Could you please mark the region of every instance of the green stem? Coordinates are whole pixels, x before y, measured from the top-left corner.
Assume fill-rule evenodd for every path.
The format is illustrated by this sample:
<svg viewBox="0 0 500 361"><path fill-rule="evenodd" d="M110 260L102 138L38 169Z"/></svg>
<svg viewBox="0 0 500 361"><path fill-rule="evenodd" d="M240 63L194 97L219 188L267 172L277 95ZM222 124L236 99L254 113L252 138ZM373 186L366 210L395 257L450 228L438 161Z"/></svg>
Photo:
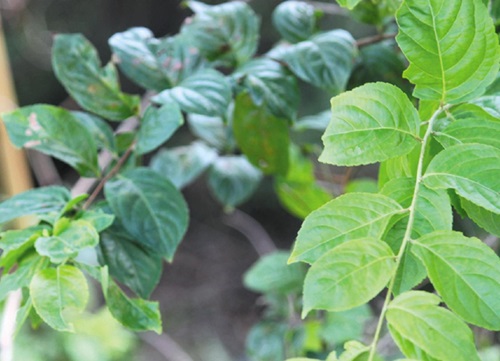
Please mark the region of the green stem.
<svg viewBox="0 0 500 361"><path fill-rule="evenodd" d="M379 317L373 340L370 346L370 352L368 361L373 361L375 354L377 344L380 338L380 334L383 326L387 309L391 300L393 290L395 283L397 272L400 266L402 258L406 249L407 245L411 240L411 236L415 219L417 201L420 188L422 182L424 159L429 139L432 133L433 126L439 114L446 110L443 106L434 113L428 122L428 127L422 141L418 162L415 186L411 204L409 208L409 217L408 222L400 249L396 258L396 270L389 284L386 297Z"/></svg>

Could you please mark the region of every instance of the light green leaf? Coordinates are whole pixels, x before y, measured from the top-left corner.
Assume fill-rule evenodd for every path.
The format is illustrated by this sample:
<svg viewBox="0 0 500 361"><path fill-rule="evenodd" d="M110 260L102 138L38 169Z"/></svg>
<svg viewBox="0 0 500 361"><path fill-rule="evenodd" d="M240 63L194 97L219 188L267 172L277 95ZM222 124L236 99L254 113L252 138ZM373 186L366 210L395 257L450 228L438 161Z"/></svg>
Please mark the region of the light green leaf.
<svg viewBox="0 0 500 361"><path fill-rule="evenodd" d="M24 258L19 262L17 267L14 272L10 273L4 272L0 280L0 301L4 300L8 294L10 292L29 285L34 275L40 270L46 267L48 263L48 260L35 254L33 254Z"/></svg>
<svg viewBox="0 0 500 361"><path fill-rule="evenodd" d="M52 263L62 263L66 261L70 258L76 257L80 251L86 248L97 246L99 239L99 235L91 223L83 220L78 220L74 221L71 221L68 226L64 228L61 232L57 232L55 226L53 236L39 237L35 243L35 248L40 255L49 257Z"/></svg>
<svg viewBox="0 0 500 361"><path fill-rule="evenodd" d="M15 146L34 149L59 159L73 167L83 176L93 177L98 176L100 172L97 161L97 148L91 133L68 111L58 107L47 105L35 105L22 108L4 115L3 119L10 139Z"/></svg>
<svg viewBox="0 0 500 361"><path fill-rule="evenodd" d="M151 168L170 180L178 189L180 189L191 183L207 169L217 157L216 151L203 143L198 141L186 146L182 146L168 149L164 149L159 152L152 158L150 166Z"/></svg>
<svg viewBox="0 0 500 361"><path fill-rule="evenodd" d="M338 360L341 361L368 361L369 359L370 347L363 344L358 341L347 341L344 346L345 350L340 356ZM372 361L382 361L376 354Z"/></svg>
<svg viewBox="0 0 500 361"><path fill-rule="evenodd" d="M227 125L221 117L212 117L196 114L188 114L188 125L192 133L203 141L219 150L232 149L234 146L234 141L232 132L232 128Z"/></svg>
<svg viewBox="0 0 500 361"><path fill-rule="evenodd" d="M472 99L483 93L488 85L494 80L499 68L500 48L495 30L487 9L482 2L475 0L431 0L427 1L405 0L397 13L397 20L399 27L397 42L409 61L410 65L403 75L416 85L414 93L415 97L426 100L438 100L443 103L458 103Z"/></svg>
<svg viewBox="0 0 500 361"><path fill-rule="evenodd" d="M313 263L327 252L346 241L368 237L375 239L381 238L391 218L404 212L403 208L395 201L383 195L367 193L349 193L332 200L310 214L305 220L298 234L289 262L303 261L309 263Z"/></svg>
<svg viewBox="0 0 500 361"><path fill-rule="evenodd" d="M81 212L77 214L77 219L82 220L88 222L95 228L97 232L101 232L108 228L114 222L115 216L111 214L106 213L101 208L95 207L90 210L86 210Z"/></svg>
<svg viewBox="0 0 500 361"><path fill-rule="evenodd" d="M345 242L326 253L311 265L304 282L304 303L302 317L306 316L308 312L314 309L320 309L330 311L341 311L350 309L366 303L378 294L387 284L396 270L395 256L389 246L384 242L366 238Z"/></svg>
<svg viewBox="0 0 500 361"><path fill-rule="evenodd" d="M259 106L254 103L250 95L246 93L241 93L236 99L234 112L233 125L234 136L239 147L251 163L258 167L266 174L286 174L288 168L289 146L290 141L289 137L288 124L285 119L278 118L268 113L264 105Z"/></svg>
<svg viewBox="0 0 500 361"><path fill-rule="evenodd" d="M184 119L178 105L173 102L167 102L159 108L152 106L148 107L141 120L141 124L137 136L136 150L138 154L142 154L147 153L155 149L169 139L180 126L184 123Z"/></svg>
<svg viewBox="0 0 500 361"><path fill-rule="evenodd" d="M231 2L213 6L210 6L197 1L186 1L187 4L195 13L188 23L184 24L180 33L191 39L194 47L200 50L201 54L210 60L218 61L225 65L233 66L239 64L243 64L253 56L257 48L259 35L259 28L260 22L258 17L254 12L249 5L243 2Z"/></svg>
<svg viewBox="0 0 500 361"><path fill-rule="evenodd" d="M218 71L211 69L204 69L192 75L181 82L176 87L165 90L151 98L153 102L161 104L169 103L173 101L179 104L180 108L185 112L213 116L221 116L225 114L230 103L232 94L230 85L226 78Z"/></svg>
<svg viewBox="0 0 500 361"><path fill-rule="evenodd" d="M186 231L188 219L188 211L187 206L181 194L170 181L154 171L146 168L136 168L125 172L107 182L105 186L105 195L113 212L123 225L127 232L143 246L153 252L166 257L168 261L172 261L175 252Z"/></svg>
<svg viewBox="0 0 500 361"><path fill-rule="evenodd" d="M488 232L500 238L500 214L496 214L474 204L466 199L460 198L460 204L463 209L466 213L469 218L473 220L476 224Z"/></svg>
<svg viewBox="0 0 500 361"><path fill-rule="evenodd" d="M419 142L419 117L416 110L408 98L398 87L385 83L370 83L362 86L333 98L331 102L332 106L332 119L322 138L325 147L319 159L320 161L337 165L356 165L373 163L408 154Z"/></svg>
<svg viewBox="0 0 500 361"><path fill-rule="evenodd" d="M101 118L92 114L84 112L78 111L72 111L71 113L77 121L81 123L90 133L95 142L96 146L100 149L107 149L114 152L116 147L114 135L113 130L108 123Z"/></svg>
<svg viewBox="0 0 500 361"><path fill-rule="evenodd" d="M500 213L500 149L485 145L477 144L463 144L450 147L439 153L430 163L423 177L424 183L431 188L452 188L461 196L479 206L498 214Z"/></svg>
<svg viewBox="0 0 500 361"><path fill-rule="evenodd" d="M86 110L110 120L120 121L138 113L140 100L138 96L132 96L121 92L119 87L118 76L114 66L111 62L102 69L97 51L88 40L80 34L57 34L54 39L52 54L52 62L55 74L59 80L74 99Z"/></svg>
<svg viewBox="0 0 500 361"><path fill-rule="evenodd" d="M310 38L317 30L317 21L321 15L321 13L315 10L314 6L303 1L292 1L284 1L275 8L272 14L272 21L274 26L284 39L292 43L296 43Z"/></svg>
<svg viewBox="0 0 500 361"><path fill-rule="evenodd" d="M58 331L65 331L74 332L73 326L70 320L70 315L83 312L87 304L89 296L87 283L85 277L81 271L74 267L69 265L63 265L56 268L47 268L37 273L33 278L30 284L30 293L34 307L40 317L53 328Z"/></svg>
<svg viewBox="0 0 500 361"><path fill-rule="evenodd" d="M340 6L348 8L350 10L351 10L362 0L338 0L338 3Z"/></svg>
<svg viewBox="0 0 500 361"><path fill-rule="evenodd" d="M478 118L480 119L461 119L454 122L449 125L441 131L435 133L436 139L446 148L454 145L461 144L476 143L490 145L499 149L500 149L500 137L498 136L500 133L500 122L496 121L491 121Z"/></svg>
<svg viewBox="0 0 500 361"><path fill-rule="evenodd" d="M497 296L500 291L500 261L497 255L487 246L478 239L465 237L460 232L449 232L435 232L424 236L412 242L413 243L412 252L418 256L426 266L430 280L449 308L468 322L487 329L500 330L500 301Z"/></svg>
<svg viewBox="0 0 500 361"><path fill-rule="evenodd" d="M342 92L346 86L354 65L354 59L357 54L357 50L354 38L346 30L335 30L319 34L306 41L301 42L286 48L281 60L283 61L290 67L291 71L301 79L315 86L326 89L333 95Z"/></svg>
<svg viewBox="0 0 500 361"><path fill-rule="evenodd" d="M421 185L419 191L416 202L414 220L411 237L415 239L436 231L451 231L452 227L452 212L449 198L446 191L429 189L425 185ZM405 251L401 260L397 273L393 290L396 295L411 289L425 278L427 273L421 261L411 253L412 246L410 243ZM414 178L398 178L390 181L382 188L381 193L397 201L403 208L409 208L413 199L414 188L416 182ZM394 253L398 253L408 224L408 216L404 216L394 224L384 236L383 240L388 243Z"/></svg>
<svg viewBox="0 0 500 361"><path fill-rule="evenodd" d="M377 181L373 179L369 178L358 178L350 181L345 185L344 192L347 193L361 192L370 193L378 193L378 188Z"/></svg>
<svg viewBox="0 0 500 361"><path fill-rule="evenodd" d="M249 61L235 71L232 76L235 80L248 90L254 103L259 106L264 105L274 116L291 120L295 120L299 102L299 90L296 78L287 71L283 65L276 61L266 58L260 58ZM282 4L291 3L289 1Z"/></svg>
<svg viewBox="0 0 500 361"><path fill-rule="evenodd" d="M25 215L41 214L60 211L70 199L70 193L66 188L58 186L51 186L31 190L21 193L10 198L0 204L0 224Z"/></svg>
<svg viewBox="0 0 500 361"><path fill-rule="evenodd" d="M12 266L24 255L26 251L32 248L36 239L43 234L47 227L38 225L19 230L9 230L0 234L0 248L2 251L0 258L0 265L3 269L4 274L8 273Z"/></svg>
<svg viewBox="0 0 500 361"><path fill-rule="evenodd" d="M326 312L323 328L320 332L321 337L329 344L340 345L350 340L355 339L361 340L363 337L365 326L372 316L372 313L368 304L363 305L349 310L338 312Z"/></svg>
<svg viewBox="0 0 500 361"><path fill-rule="evenodd" d="M261 293L273 293L288 294L301 290L306 271L303 265L299 264L291 265L287 265L287 261L289 257L289 252L285 251L277 251L272 253L265 255L256 262L244 275L243 281L246 288Z"/></svg>
<svg viewBox="0 0 500 361"><path fill-rule="evenodd" d="M149 252L140 246L139 242L131 238L122 225L116 221L113 225L102 233L98 251L99 260L102 265L108 266L110 275L120 282L128 287L132 290L139 296L143 298L148 298L158 283L162 272L162 256L155 252Z"/></svg>
<svg viewBox="0 0 500 361"><path fill-rule="evenodd" d="M398 346L407 358L420 360L437 361L480 361L474 344L472 332L464 322L447 309L438 306L441 301L436 295L421 291L409 291L398 296L390 303L386 314L389 330Z"/></svg>
<svg viewBox="0 0 500 361"><path fill-rule="evenodd" d="M159 334L162 332L162 325L158 302L147 301L140 298L130 298L111 280L107 280L102 284L107 306L113 317L123 325L134 331L153 331Z"/></svg>
<svg viewBox="0 0 500 361"><path fill-rule="evenodd" d="M209 171L208 178L208 184L216 199L226 206L233 207L243 202L250 197L257 188L260 183L262 176L261 172L249 163L247 159L243 156L221 156L214 161Z"/></svg>

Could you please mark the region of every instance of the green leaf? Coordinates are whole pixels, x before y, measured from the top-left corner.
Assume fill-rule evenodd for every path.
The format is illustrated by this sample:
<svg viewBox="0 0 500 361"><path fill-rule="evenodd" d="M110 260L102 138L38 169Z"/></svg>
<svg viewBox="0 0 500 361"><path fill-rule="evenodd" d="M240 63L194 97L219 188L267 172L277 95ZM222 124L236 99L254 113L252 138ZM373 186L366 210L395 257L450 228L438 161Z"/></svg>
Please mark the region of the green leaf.
<svg viewBox="0 0 500 361"><path fill-rule="evenodd" d="M119 222L115 222L113 225L101 234L98 251L99 260L102 265L107 265L111 276L134 291L137 295L143 298L148 298L158 283L162 272L162 256L154 252L148 252L140 246L136 240L132 239Z"/></svg>
<svg viewBox="0 0 500 361"><path fill-rule="evenodd" d="M378 187L377 183L374 179L368 178L358 178L350 181L345 185L344 192L347 193L361 192L370 193L378 193Z"/></svg>
<svg viewBox="0 0 500 361"><path fill-rule="evenodd" d="M274 26L284 39L292 43L296 43L310 38L317 31L317 21L320 15L311 4L309 4L303 1L286 1L278 5L274 10L272 14L272 21Z"/></svg>
<svg viewBox="0 0 500 361"><path fill-rule="evenodd" d="M40 270L46 267L48 263L47 259L41 257L35 254L32 254L22 259L19 263L15 271L11 273L4 272L0 280L0 301L4 300L10 292L29 285L34 275Z"/></svg>
<svg viewBox="0 0 500 361"><path fill-rule="evenodd" d="M89 113L77 111L71 112L75 119L87 129L90 133L96 144L99 149L107 149L114 152L116 148L115 140L113 130L108 123L101 118Z"/></svg>
<svg viewBox="0 0 500 361"><path fill-rule="evenodd" d="M111 226L115 218L115 216L111 214L104 212L101 208L95 207L90 210L86 210L78 213L76 219L85 221L91 224L94 229L98 232L102 232L110 226Z"/></svg>
<svg viewBox="0 0 500 361"><path fill-rule="evenodd" d="M243 93L236 98L234 113L233 126L234 134L237 144L251 163L258 167L266 174L286 174L288 168L289 146L290 141L287 120L270 115L263 105L259 106L255 104L249 94Z"/></svg>
<svg viewBox="0 0 500 361"><path fill-rule="evenodd" d="M407 358L412 358L420 360L438 361L480 361L475 347L471 330L460 319L447 309L437 306L442 301L435 295L421 291L409 291L398 296L390 303L386 314L389 330L398 346Z"/></svg>
<svg viewBox="0 0 500 361"><path fill-rule="evenodd" d="M0 248L2 251L0 258L0 267L2 267L4 273L8 273L11 268L26 252L32 248L35 241L47 228L44 226L31 226L33 227L28 227L22 230L10 230L0 234Z"/></svg>
<svg viewBox="0 0 500 361"><path fill-rule="evenodd" d="M208 185L218 201L229 207L234 207L249 198L257 188L260 183L262 176L261 172L247 161L244 156L221 156L214 161L208 173Z"/></svg>
<svg viewBox="0 0 500 361"><path fill-rule="evenodd" d="M159 108L150 105L141 119L141 124L137 136L137 141L136 148L137 154L142 154L147 153L155 149L169 139L180 126L184 123L184 119L178 105L173 102L167 102Z"/></svg>
<svg viewBox="0 0 500 361"><path fill-rule="evenodd" d="M416 85L414 92L415 97L425 100L438 100L443 103L458 103L472 99L483 93L488 85L494 80L499 68L500 48L495 30L487 9L481 1L473 0L433 0L427 1L405 0L397 13L397 20L399 27L399 32L396 39L401 49L409 61L410 65L403 75Z"/></svg>
<svg viewBox="0 0 500 361"><path fill-rule="evenodd" d="M452 229L452 212L449 198L446 191L429 189L425 185L421 185L419 191L415 207L414 221L411 236L413 240L435 231L447 231ZM412 254L411 250L413 245L409 244L406 248L399 265L393 290L396 295L411 289L425 278L427 274L423 265L419 259ZM416 182L414 178L398 178L390 181L382 188L381 193L395 200L404 208L409 208L414 196L414 188ZM394 224L383 238L389 245L394 253L398 253L408 225L408 216L404 216Z"/></svg>
<svg viewBox="0 0 500 361"><path fill-rule="evenodd" d="M264 104L273 116L290 120L295 120L299 101L299 90L296 78L287 71L283 65L276 61L266 58L260 58L249 61L235 71L232 76L236 81L249 91L253 101L256 105L260 106ZM289 1L282 4L291 3Z"/></svg>
<svg viewBox="0 0 500 361"><path fill-rule="evenodd" d="M153 38L153 34L149 29L142 27L135 27L123 32L117 33L110 37L108 41L114 55L115 61L126 76L146 89L153 89L159 91L167 88L171 86L170 81L162 76L159 64L153 50L156 44Z"/></svg>
<svg viewBox="0 0 500 361"><path fill-rule="evenodd" d="M305 269L302 264L287 265L287 261L289 257L289 252L285 251L277 251L266 255L259 259L244 275L243 281L245 286L251 290L262 293L273 293L288 294L302 290L302 285L305 275Z"/></svg>
<svg viewBox="0 0 500 361"><path fill-rule="evenodd" d="M478 106L482 109L489 114L490 117L495 117L496 119L500 118L500 96L496 95L491 95L487 96L483 96L476 99L471 100L471 103Z"/></svg>
<svg viewBox="0 0 500 361"><path fill-rule="evenodd" d="M364 304L377 295L387 284L396 270L395 256L389 246L383 242L368 238L364 238L345 242L326 253L311 265L304 282L304 303L302 317L306 316L308 312L314 309L320 309L330 311L344 311Z"/></svg>
<svg viewBox="0 0 500 361"><path fill-rule="evenodd" d="M56 231L57 222L54 229L54 233L52 236L40 237L35 241L35 248L40 255L49 257L52 263L61 263L65 262L70 258L75 258L82 249L97 246L99 239L99 235L91 223L83 220L77 220L75 221L71 221L68 226L64 228L60 233Z"/></svg>
<svg viewBox="0 0 500 361"><path fill-rule="evenodd" d="M110 120L120 121L138 113L140 100L138 96L132 96L121 92L119 87L118 76L114 66L111 62L102 69L96 50L88 40L80 34L57 34L54 39L52 54L52 62L55 74L59 80L74 99L86 110Z"/></svg>
<svg viewBox="0 0 500 361"><path fill-rule="evenodd" d="M209 145L214 147L219 150L232 149L234 145L234 141L232 132L232 128L225 124L224 120L220 117L212 117L196 114L189 114L187 119L190 130L194 135L202 140Z"/></svg>
<svg viewBox="0 0 500 361"><path fill-rule="evenodd" d="M478 239L465 237L461 233L448 231L450 232L435 232L424 236L412 242L412 252L416 254L426 266L430 280L450 309L463 318L466 322L474 324L487 329L500 330L500 300L496 296L500 291L500 261L497 255L487 246Z"/></svg>
<svg viewBox="0 0 500 361"><path fill-rule="evenodd" d="M449 125L441 131L435 133L435 137L443 147L447 148L454 145L461 144L476 143L489 145L500 149L500 137L497 135L500 134L500 122L487 120L478 118L480 119L461 119L454 122Z"/></svg>
<svg viewBox="0 0 500 361"><path fill-rule="evenodd" d="M350 10L351 10L362 0L339 0L337 1L340 6L348 8Z"/></svg>
<svg viewBox="0 0 500 361"><path fill-rule="evenodd" d="M327 127L330 121L331 117L331 110L326 110L317 114L301 117L298 121L293 124L293 130L300 132L302 132L310 130L314 130L319 131L323 133Z"/></svg>
<svg viewBox="0 0 500 361"><path fill-rule="evenodd" d="M325 318L324 325L321 331L321 335L322 339L331 344L340 345L352 339L362 340L363 336L365 325L368 322L372 315L369 305L367 304L349 310L338 312L330 312L326 313Z"/></svg>
<svg viewBox="0 0 500 361"><path fill-rule="evenodd" d="M134 331L153 331L161 335L162 330L161 317L158 302L147 301L139 298L129 298L123 292L112 280L105 280L102 285L107 306L113 317L123 325Z"/></svg>
<svg viewBox="0 0 500 361"><path fill-rule="evenodd" d="M137 168L123 172L105 184L105 195L113 212L123 225L127 232L142 245L153 252L166 257L168 261L172 261L175 252L186 231L188 219L188 211L187 206L181 194L170 181L154 171L146 168Z"/></svg>
<svg viewBox="0 0 500 361"><path fill-rule="evenodd" d="M335 30L319 34L306 41L301 42L286 48L281 60L283 60L290 68L293 73L306 82L329 91L332 95L342 92L345 88L354 66L354 59L357 54L357 49L353 38L350 33L344 30Z"/></svg>
<svg viewBox="0 0 500 361"><path fill-rule="evenodd" d="M66 188L58 186L50 186L31 190L16 195L1 203L0 204L0 224L25 215L42 214L53 212L57 212L64 208L64 207L71 197L69 192Z"/></svg>
<svg viewBox="0 0 500 361"><path fill-rule="evenodd" d="M189 113L194 113L211 116L221 116L225 114L230 103L232 94L230 85L227 79L218 71L211 69L204 69L192 75L181 82L176 87L165 90L156 95L151 98L152 101L159 104L164 104L172 102L177 102L182 110Z"/></svg>
<svg viewBox="0 0 500 361"><path fill-rule="evenodd" d="M258 44L260 20L248 4L241 2L233 2L212 6L207 5L197 1L186 1L187 5L194 11L195 15L187 22L182 26L181 33L191 39L194 47L200 50L201 54L211 61L218 61L225 65L233 66L239 64L243 64L255 54Z"/></svg>
<svg viewBox="0 0 500 361"><path fill-rule="evenodd" d="M4 115L3 119L10 139L15 146L34 149L57 158L73 167L83 176L92 177L99 176L100 172L97 161L97 148L91 133L68 111L58 107L47 105L35 105L22 108Z"/></svg>
<svg viewBox="0 0 500 361"><path fill-rule="evenodd" d="M150 164L151 168L170 180L178 189L180 189L191 183L203 173L212 163L217 157L216 151L203 143L196 141L189 145L162 150L153 157Z"/></svg>
<svg viewBox="0 0 500 361"><path fill-rule="evenodd" d="M253 326L248 333L246 341L246 353L252 360L269 361L281 360L285 359L284 349L286 333L287 333L288 325L278 322L263 320Z"/></svg>
<svg viewBox="0 0 500 361"><path fill-rule="evenodd" d="M459 195L475 204L495 213L500 214L500 188L498 182L500 178L500 149L485 145L477 144L463 144L450 147L439 153L430 163L424 175L423 180L426 185L431 188L453 188Z"/></svg>
<svg viewBox="0 0 500 361"><path fill-rule="evenodd" d="M73 332L74 329L69 316L83 312L87 304L89 296L87 283L85 277L81 271L74 267L69 265L62 265L56 268L47 268L37 273L33 278L30 284L30 293L34 307L40 317L53 328L58 331L66 331Z"/></svg>
<svg viewBox="0 0 500 361"><path fill-rule="evenodd" d="M381 238L391 218L395 215L401 214L404 210L397 202L383 195L367 193L349 193L332 200L310 214L305 220L298 234L289 262L303 261L309 263L313 263L327 252L346 241L368 237L375 239Z"/></svg>
<svg viewBox="0 0 500 361"><path fill-rule="evenodd" d="M473 220L476 224L488 232L500 238L500 214L496 214L474 204L466 199L460 198L460 202L461 206L465 211L468 217Z"/></svg>
<svg viewBox="0 0 500 361"><path fill-rule="evenodd" d="M406 95L398 87L385 83L375 83L362 86L333 98L331 102L332 106L332 118L322 138L325 147L319 159L321 162L347 166L373 163L408 154L419 142L419 117L417 112Z"/></svg>

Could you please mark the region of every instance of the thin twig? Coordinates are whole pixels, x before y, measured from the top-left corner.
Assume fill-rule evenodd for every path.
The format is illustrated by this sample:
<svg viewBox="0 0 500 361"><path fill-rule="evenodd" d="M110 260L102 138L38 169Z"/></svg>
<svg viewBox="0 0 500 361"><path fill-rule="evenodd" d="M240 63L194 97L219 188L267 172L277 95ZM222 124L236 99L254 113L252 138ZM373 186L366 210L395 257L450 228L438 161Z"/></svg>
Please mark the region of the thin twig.
<svg viewBox="0 0 500 361"><path fill-rule="evenodd" d="M358 47L361 47L369 45L380 42L384 40L390 39L394 39L396 36L396 34L380 34L376 35L360 39L357 40L356 43Z"/></svg>
<svg viewBox="0 0 500 361"><path fill-rule="evenodd" d="M274 251L277 249L272 239L267 232L259 222L249 215L241 210L235 209L232 213L223 216L222 222L243 234L248 240L260 256L261 256Z"/></svg>
<svg viewBox="0 0 500 361"><path fill-rule="evenodd" d="M178 343L174 341L171 337L166 334L158 335L151 333L147 333L143 334L139 334L139 338L146 343L155 349L159 353L168 361L193 361L193 359L182 349Z"/></svg>

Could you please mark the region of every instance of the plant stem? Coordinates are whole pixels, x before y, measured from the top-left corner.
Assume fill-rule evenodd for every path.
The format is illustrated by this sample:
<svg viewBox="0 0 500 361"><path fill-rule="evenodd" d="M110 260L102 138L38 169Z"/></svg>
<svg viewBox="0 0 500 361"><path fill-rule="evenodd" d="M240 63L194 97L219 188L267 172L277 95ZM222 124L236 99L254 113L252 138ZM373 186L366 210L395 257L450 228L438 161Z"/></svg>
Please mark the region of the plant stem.
<svg viewBox="0 0 500 361"><path fill-rule="evenodd" d="M441 107L434 113L428 123L428 127L422 140L420 153L418 161L416 179L411 205L408 209L409 213L408 223L405 232L400 249L396 258L396 270L390 281L385 299L378 321L373 340L370 346L370 352L368 361L373 361L378 342L383 324L385 319L385 315L391 299L393 290L395 283L397 272L400 266L402 258L406 249L407 245L411 240L411 236L415 219L417 202L423 175L423 166L425 154L429 139L432 133L434 123L437 118L445 109Z"/></svg>
<svg viewBox="0 0 500 361"><path fill-rule="evenodd" d="M131 154L135 147L135 142L130 145L126 151L120 158L112 169L103 177L89 197L86 201L82 208L85 210L91 205L103 188L106 182L114 176L121 168Z"/></svg>

